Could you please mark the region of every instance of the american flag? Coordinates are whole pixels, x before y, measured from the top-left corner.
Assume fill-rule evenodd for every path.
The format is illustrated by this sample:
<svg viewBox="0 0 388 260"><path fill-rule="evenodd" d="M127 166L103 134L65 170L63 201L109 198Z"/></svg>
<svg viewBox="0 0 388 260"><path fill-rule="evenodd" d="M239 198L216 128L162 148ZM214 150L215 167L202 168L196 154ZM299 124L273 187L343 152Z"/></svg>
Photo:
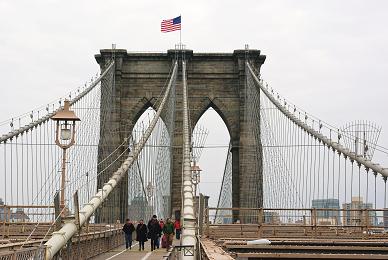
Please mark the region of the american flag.
<svg viewBox="0 0 388 260"><path fill-rule="evenodd" d="M177 17L172 19L164 20L161 23L161 32L165 33L168 32L179 30L181 30L181 16L179 16Z"/></svg>

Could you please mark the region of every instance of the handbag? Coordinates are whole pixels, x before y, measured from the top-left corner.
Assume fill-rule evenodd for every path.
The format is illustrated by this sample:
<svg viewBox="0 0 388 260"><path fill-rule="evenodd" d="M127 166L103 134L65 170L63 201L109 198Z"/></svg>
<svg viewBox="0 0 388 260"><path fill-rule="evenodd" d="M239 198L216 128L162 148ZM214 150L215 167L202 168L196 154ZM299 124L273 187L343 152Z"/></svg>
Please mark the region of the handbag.
<svg viewBox="0 0 388 260"><path fill-rule="evenodd" d="M162 237L162 241L161 244L162 248L166 248L167 246L167 238L165 233Z"/></svg>

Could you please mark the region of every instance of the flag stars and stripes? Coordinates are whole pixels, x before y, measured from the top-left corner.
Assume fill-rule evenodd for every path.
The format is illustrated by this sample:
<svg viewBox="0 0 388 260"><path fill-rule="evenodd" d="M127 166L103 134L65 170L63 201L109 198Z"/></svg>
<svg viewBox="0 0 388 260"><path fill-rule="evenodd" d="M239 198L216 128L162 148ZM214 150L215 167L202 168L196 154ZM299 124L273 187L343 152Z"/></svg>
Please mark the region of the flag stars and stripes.
<svg viewBox="0 0 388 260"><path fill-rule="evenodd" d="M181 30L181 16L179 16L177 17L172 19L164 20L161 23L161 32L166 33L166 32L170 32L178 30Z"/></svg>

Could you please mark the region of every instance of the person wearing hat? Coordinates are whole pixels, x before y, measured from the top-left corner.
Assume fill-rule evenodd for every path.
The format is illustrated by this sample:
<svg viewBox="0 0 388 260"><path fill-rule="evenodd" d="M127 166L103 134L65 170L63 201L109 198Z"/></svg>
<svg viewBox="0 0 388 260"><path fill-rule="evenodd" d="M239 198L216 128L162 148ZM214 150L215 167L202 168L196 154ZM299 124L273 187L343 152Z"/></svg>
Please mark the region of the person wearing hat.
<svg viewBox="0 0 388 260"><path fill-rule="evenodd" d="M162 230L161 229L160 225L156 215L153 215L149 222L148 223L147 228L148 226L148 238L151 239L151 251L155 250L155 249L159 248L159 238L161 235Z"/></svg>

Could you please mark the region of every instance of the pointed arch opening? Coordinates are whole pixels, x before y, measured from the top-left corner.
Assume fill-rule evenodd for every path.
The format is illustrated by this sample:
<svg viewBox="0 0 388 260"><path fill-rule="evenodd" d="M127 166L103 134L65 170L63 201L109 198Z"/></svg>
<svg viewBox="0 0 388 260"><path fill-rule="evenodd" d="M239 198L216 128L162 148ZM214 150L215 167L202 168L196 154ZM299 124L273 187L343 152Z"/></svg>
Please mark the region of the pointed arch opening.
<svg viewBox="0 0 388 260"><path fill-rule="evenodd" d="M166 124L160 117L152 133L135 163L128 172L128 215L130 219L148 219L155 214L160 218L165 218L170 215L170 181L171 175L171 138L170 133L173 132L167 129L171 127L171 120ZM151 103L147 103L136 121L132 130L132 137L129 142L130 150L133 149L134 144L139 142L154 117L156 112Z"/></svg>
<svg viewBox="0 0 388 260"><path fill-rule="evenodd" d="M230 129L225 118L218 108L213 103L209 103L197 118L196 124L193 131L193 140L195 137L195 133L198 132L197 128L204 126L208 131L208 135L203 145L199 147L195 147L195 142L193 152L196 156L197 163L202 170L200 180L198 187L198 193L200 192L209 197L209 206L216 207L217 205L225 168L226 161L231 137L230 133Z"/></svg>

